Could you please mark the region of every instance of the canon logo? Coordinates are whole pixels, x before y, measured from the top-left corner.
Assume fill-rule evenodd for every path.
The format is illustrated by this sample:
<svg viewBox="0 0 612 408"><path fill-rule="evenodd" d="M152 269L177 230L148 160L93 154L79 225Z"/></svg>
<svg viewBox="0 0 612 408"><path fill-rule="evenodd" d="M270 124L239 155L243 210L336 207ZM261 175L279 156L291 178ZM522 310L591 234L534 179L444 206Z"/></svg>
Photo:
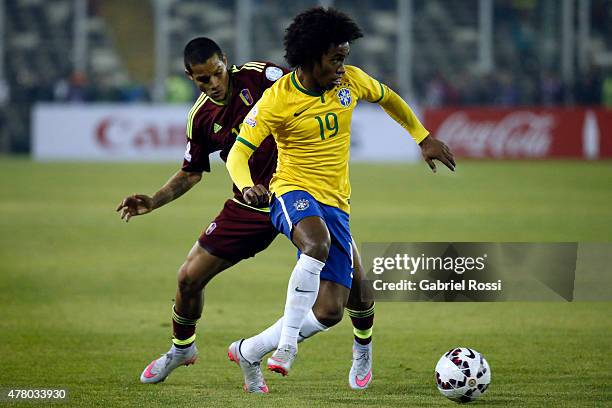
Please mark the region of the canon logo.
<svg viewBox="0 0 612 408"><path fill-rule="evenodd" d="M498 121L486 120L478 121L470 119L465 112L460 111L452 114L442 122L437 132L436 136L447 143L456 152L473 157L544 157L548 155L553 140L552 131L555 126L554 116L549 114L541 114L525 111L520 111L509 113Z"/></svg>
<svg viewBox="0 0 612 408"><path fill-rule="evenodd" d="M123 147L135 148L145 150L165 149L169 147L182 147L185 143L185 125L171 124L166 123L162 125L148 121L138 120L133 119L123 116L114 115L105 117L95 125L95 135L96 143L105 149L117 149Z"/></svg>

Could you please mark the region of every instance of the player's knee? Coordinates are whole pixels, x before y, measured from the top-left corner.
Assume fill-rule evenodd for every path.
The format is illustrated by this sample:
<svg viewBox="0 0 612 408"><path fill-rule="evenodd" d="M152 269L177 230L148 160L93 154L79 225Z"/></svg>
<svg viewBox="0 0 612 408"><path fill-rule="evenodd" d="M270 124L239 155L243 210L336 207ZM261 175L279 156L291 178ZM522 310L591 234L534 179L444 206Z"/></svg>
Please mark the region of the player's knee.
<svg viewBox="0 0 612 408"><path fill-rule="evenodd" d="M374 304L373 298L373 294L371 290L368 286L362 286L353 284L347 303L346 308L354 310L367 310L371 308Z"/></svg>
<svg viewBox="0 0 612 408"><path fill-rule="evenodd" d="M329 254L329 250L331 245L331 241L328 236L327 238L308 240L303 243L302 253L319 260L323 262L327 260Z"/></svg>
<svg viewBox="0 0 612 408"><path fill-rule="evenodd" d="M337 324L342 320L343 316L343 312L344 308L340 305L328 305L325 307L317 308L313 309L314 314L319 322L327 327L331 327Z"/></svg>
<svg viewBox="0 0 612 408"><path fill-rule="evenodd" d="M203 286L201 276L197 273L193 269L189 262L185 262L179 270L178 275L178 287L180 292L186 294L193 294L198 292L202 290Z"/></svg>

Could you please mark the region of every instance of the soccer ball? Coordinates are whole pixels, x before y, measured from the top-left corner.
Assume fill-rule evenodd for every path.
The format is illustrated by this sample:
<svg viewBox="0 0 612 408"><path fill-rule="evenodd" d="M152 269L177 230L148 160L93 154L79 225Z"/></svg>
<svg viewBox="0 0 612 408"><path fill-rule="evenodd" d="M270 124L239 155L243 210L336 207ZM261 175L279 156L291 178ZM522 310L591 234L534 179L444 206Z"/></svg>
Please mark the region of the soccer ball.
<svg viewBox="0 0 612 408"><path fill-rule="evenodd" d="M491 371L489 365L482 355L472 348L452 348L440 358L435 368L435 377L438 389L440 393L451 400L462 403L477 400L487 389L491 380Z"/></svg>

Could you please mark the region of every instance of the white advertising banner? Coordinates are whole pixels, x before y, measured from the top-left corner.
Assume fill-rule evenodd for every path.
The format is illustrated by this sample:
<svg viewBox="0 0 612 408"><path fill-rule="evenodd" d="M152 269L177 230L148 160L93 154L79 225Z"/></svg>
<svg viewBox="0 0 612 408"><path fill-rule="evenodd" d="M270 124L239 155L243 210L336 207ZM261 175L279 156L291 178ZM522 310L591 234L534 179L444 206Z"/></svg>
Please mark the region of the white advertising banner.
<svg viewBox="0 0 612 408"><path fill-rule="evenodd" d="M351 162L399 162L416 161L420 159L420 149L405 129L398 124L381 109L377 104L362 103L354 112L351 128Z"/></svg>
<svg viewBox="0 0 612 408"><path fill-rule="evenodd" d="M39 104L34 109L32 116L32 152L35 160L126 161L182 161L186 146L185 131L186 119L190 106L184 105L129 105L109 104L91 105L69 104ZM407 133L377 106L364 104L354 112L352 127L352 144L351 151L352 161L411 161L419 159L419 149Z"/></svg>
<svg viewBox="0 0 612 408"><path fill-rule="evenodd" d="M178 161L182 160L186 145L185 136L186 114L190 106L117 105L42 104L35 107L32 115L33 133L32 147L33 157L38 160L87 160L110 161Z"/></svg>

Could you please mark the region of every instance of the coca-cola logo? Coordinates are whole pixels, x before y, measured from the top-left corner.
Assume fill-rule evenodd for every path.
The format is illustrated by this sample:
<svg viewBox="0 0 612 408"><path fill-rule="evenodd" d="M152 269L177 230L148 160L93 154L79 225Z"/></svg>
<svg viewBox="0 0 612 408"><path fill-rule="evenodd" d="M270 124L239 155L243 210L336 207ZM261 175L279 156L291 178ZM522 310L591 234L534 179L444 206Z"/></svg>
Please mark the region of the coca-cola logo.
<svg viewBox="0 0 612 408"><path fill-rule="evenodd" d="M498 120L471 120L466 112L458 111L448 116L441 124L436 133L437 137L445 142L457 153L472 157L507 157L511 158L526 157L543 157L548 155L553 139L552 132L555 126L554 116L549 114L539 114L527 111L512 112Z"/></svg>
<svg viewBox="0 0 612 408"><path fill-rule="evenodd" d="M166 123L162 124L146 121L133 119L123 116L109 116L102 119L95 127L95 140L102 147L109 150L127 147L141 149L165 149L169 147L182 147L185 143L185 126L173 123Z"/></svg>

